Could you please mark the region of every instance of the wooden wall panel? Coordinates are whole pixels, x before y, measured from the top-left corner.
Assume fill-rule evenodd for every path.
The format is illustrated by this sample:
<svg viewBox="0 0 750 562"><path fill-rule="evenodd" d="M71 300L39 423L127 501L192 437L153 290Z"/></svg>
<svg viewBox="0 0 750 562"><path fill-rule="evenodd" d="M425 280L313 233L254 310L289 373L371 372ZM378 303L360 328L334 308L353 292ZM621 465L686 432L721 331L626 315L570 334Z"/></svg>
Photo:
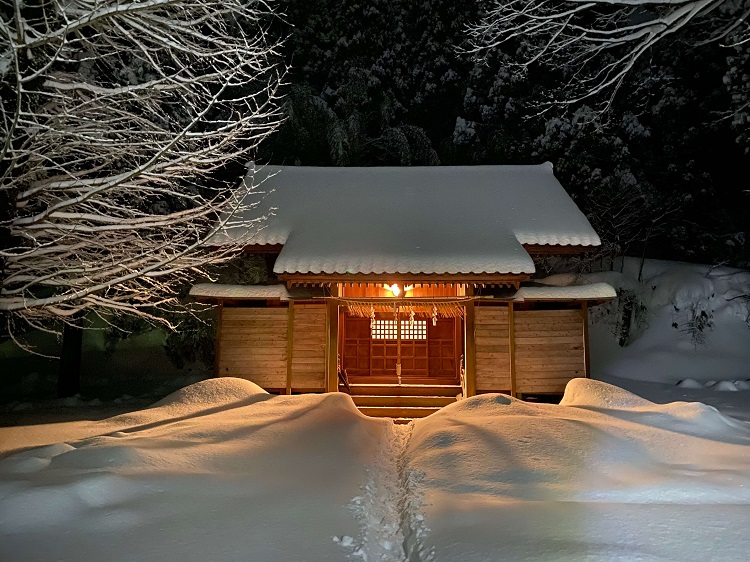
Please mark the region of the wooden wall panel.
<svg viewBox="0 0 750 562"><path fill-rule="evenodd" d="M582 309L568 309L564 310L515 310L515 339L516 381L517 393L562 393L568 381L573 378L585 376L584 331L584 315Z"/></svg>
<svg viewBox="0 0 750 562"><path fill-rule="evenodd" d="M242 378L249 380L264 388L278 390L286 387L287 356L287 308L241 308L223 307L218 335L219 341L219 355L217 359L218 375Z"/></svg>
<svg viewBox="0 0 750 562"><path fill-rule="evenodd" d="M292 347L292 373L291 386L294 391L321 391L325 389L326 308L325 304L294 304L293 342Z"/></svg>
<svg viewBox="0 0 750 562"><path fill-rule="evenodd" d="M478 392L497 391L509 391L511 387L510 380L509 333L507 306L475 306L475 337L476 387Z"/></svg>

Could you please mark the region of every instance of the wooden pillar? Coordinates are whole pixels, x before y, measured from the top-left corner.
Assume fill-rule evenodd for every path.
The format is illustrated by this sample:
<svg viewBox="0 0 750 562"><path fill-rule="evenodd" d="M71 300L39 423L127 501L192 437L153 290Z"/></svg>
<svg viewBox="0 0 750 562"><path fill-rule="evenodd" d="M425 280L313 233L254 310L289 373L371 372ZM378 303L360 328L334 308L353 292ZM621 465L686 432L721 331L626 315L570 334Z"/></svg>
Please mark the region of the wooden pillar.
<svg viewBox="0 0 750 562"><path fill-rule="evenodd" d="M401 385L401 336L401 325L400 310L397 304L396 306L394 315L396 321L397 349L397 357L396 372L398 384Z"/></svg>
<svg viewBox="0 0 750 562"><path fill-rule="evenodd" d="M588 303L584 301L582 305L583 339L584 363L584 374L585 378L591 378L590 367L589 340L588 315Z"/></svg>
<svg viewBox="0 0 750 562"><path fill-rule="evenodd" d="M215 349L214 372L214 377L218 377L222 375L219 371L221 347L221 343L223 328L222 324L223 320L223 312L224 306L223 301L220 301L217 308L215 335Z"/></svg>
<svg viewBox="0 0 750 562"><path fill-rule="evenodd" d="M337 357L338 353L338 301L329 298L326 303L326 388L326 392L336 392L338 389ZM331 285L331 296L338 296L338 285Z"/></svg>
<svg viewBox="0 0 750 562"><path fill-rule="evenodd" d="M517 396L516 373L515 341L514 311L513 302L508 302L508 315L509 337L509 356L511 396L515 397Z"/></svg>
<svg viewBox="0 0 750 562"><path fill-rule="evenodd" d="M466 302L465 313L465 330L466 334L465 339L466 346L465 353L465 373L466 397L476 396L476 356L475 333L475 304L473 300ZM473 287L467 287L467 292L469 296L473 296Z"/></svg>
<svg viewBox="0 0 750 562"><path fill-rule="evenodd" d="M292 387L293 350L294 328L294 302L290 300L289 302L287 324L287 361L286 384L286 394L290 396Z"/></svg>

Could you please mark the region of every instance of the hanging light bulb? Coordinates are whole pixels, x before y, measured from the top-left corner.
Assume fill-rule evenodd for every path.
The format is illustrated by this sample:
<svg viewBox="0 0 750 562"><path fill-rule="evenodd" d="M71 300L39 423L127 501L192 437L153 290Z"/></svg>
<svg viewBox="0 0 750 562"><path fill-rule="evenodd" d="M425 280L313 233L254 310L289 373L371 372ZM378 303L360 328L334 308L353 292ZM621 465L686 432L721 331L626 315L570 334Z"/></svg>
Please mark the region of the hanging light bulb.
<svg viewBox="0 0 750 562"><path fill-rule="evenodd" d="M414 289L414 285L407 285L402 288L401 286L396 283L392 284L383 284L383 287L392 293L393 296L396 297L400 296L402 292L405 293Z"/></svg>
<svg viewBox="0 0 750 562"><path fill-rule="evenodd" d="M384 284L384 288L385 288L391 292L394 297L398 297L401 293L401 289L398 284L395 283L391 285L387 284Z"/></svg>

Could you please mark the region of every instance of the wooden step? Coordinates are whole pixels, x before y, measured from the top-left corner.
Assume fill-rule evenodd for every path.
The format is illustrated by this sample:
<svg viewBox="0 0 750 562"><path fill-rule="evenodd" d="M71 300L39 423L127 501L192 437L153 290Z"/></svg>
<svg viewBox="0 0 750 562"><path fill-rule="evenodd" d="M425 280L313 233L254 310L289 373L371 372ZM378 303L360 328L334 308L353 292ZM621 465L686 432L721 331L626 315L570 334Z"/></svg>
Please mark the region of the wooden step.
<svg viewBox="0 0 750 562"><path fill-rule="evenodd" d="M456 401L455 396L396 396L374 395L352 395L353 402L359 407L376 406L409 407L431 407L440 408L448 405Z"/></svg>
<svg viewBox="0 0 750 562"><path fill-rule="evenodd" d="M352 396L360 395L413 396L432 396L455 397L461 393L461 385L429 385L407 384L398 385L390 384L352 384L350 393ZM344 391L343 386L339 389Z"/></svg>
<svg viewBox="0 0 750 562"><path fill-rule="evenodd" d="M409 407L387 406L369 406L358 408L364 415L372 417L388 417L396 419L405 419L422 418L441 410L437 407Z"/></svg>
<svg viewBox="0 0 750 562"><path fill-rule="evenodd" d="M420 385L459 385L459 377L422 377L404 376L401 381L403 384ZM397 378L394 374L384 376L364 376L348 375L348 380L350 384L378 384L397 385Z"/></svg>

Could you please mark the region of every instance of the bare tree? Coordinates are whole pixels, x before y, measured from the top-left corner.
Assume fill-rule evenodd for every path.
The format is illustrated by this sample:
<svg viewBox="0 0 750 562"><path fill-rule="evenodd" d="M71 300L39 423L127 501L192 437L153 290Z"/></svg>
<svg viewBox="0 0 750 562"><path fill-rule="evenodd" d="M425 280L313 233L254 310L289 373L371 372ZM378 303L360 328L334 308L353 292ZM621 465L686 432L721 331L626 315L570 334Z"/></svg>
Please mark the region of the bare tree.
<svg viewBox="0 0 750 562"><path fill-rule="evenodd" d="M40 329L62 319L68 323L87 310L129 313L158 319L160 309L175 303L178 286L208 265L236 255L237 246L209 247L205 242L237 212L250 206L249 186L231 177L221 179L220 171L233 162L249 160L249 154L280 122L277 93L283 73L277 66L277 42L268 38L274 10L263 0L0 0L0 70L2 143L0 153L0 310L6 313L11 334L19 318Z"/></svg>
<svg viewBox="0 0 750 562"><path fill-rule="evenodd" d="M480 52L518 41L522 59L519 66L526 67L537 62L570 69L572 79L564 86L565 103L573 103L607 92L611 99L626 76L653 47L666 38L690 29L689 42L696 45L714 42L737 47L750 43L750 4L741 0L493 0L483 19L469 29L474 52Z"/></svg>

